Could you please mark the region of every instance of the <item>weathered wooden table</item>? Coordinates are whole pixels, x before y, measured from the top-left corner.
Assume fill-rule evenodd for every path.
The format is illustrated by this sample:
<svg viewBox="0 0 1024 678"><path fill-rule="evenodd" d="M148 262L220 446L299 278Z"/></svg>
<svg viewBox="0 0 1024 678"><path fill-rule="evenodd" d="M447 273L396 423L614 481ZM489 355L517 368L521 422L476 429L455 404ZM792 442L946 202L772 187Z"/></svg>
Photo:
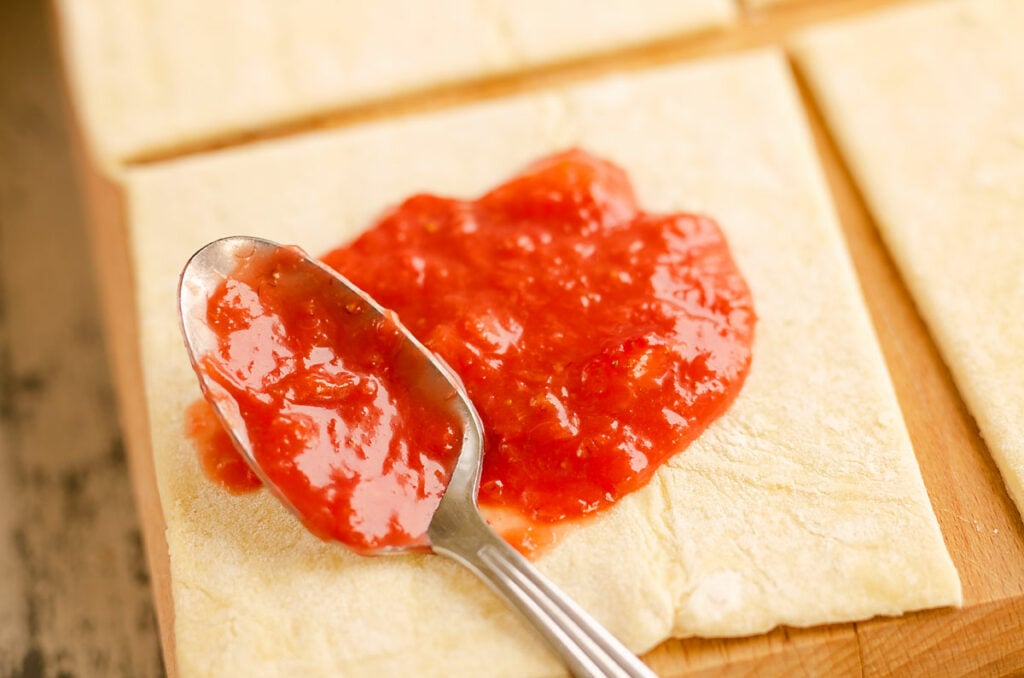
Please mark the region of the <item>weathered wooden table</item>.
<svg viewBox="0 0 1024 678"><path fill-rule="evenodd" d="M163 673L150 587L104 349L84 218L71 160L60 86L44 4L30 0L0 1L0 676L148 677Z"/></svg>

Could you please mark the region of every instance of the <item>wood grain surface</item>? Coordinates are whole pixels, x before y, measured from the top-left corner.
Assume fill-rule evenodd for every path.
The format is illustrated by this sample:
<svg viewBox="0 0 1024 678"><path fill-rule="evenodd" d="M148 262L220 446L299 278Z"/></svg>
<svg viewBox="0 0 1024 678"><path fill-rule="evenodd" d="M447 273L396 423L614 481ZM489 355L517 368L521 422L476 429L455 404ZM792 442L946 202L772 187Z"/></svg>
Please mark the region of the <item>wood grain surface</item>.
<svg viewBox="0 0 1024 678"><path fill-rule="evenodd" d="M805 108L854 264L890 371L932 502L964 586L964 607L813 629L778 629L761 637L721 640L692 639L667 641L644 657L659 674L668 676L747 675L1011 675L1024 673L1024 527L932 341L877 234L873 221L805 88ZM869 11L887 3L877 0L807 0L759 11L744 10L738 23L729 29L533 70L521 74L400 95L389 100L178 149L163 155L130 159L136 164L325 127L336 127L574 81L611 70L629 69L783 43L794 30L826 20ZM173 662L172 609L167 586L167 555L148 446L133 318L126 311L132 308L121 198L115 178L105 175L76 145L91 215L110 340L139 509L144 529L166 657Z"/></svg>
<svg viewBox="0 0 1024 678"><path fill-rule="evenodd" d="M49 37L45 5L31 0L7 0L0 4L0 676L28 678L39 676L156 676L162 673L161 654L138 517L135 511L105 352L88 248L89 240L63 115L61 86Z"/></svg>

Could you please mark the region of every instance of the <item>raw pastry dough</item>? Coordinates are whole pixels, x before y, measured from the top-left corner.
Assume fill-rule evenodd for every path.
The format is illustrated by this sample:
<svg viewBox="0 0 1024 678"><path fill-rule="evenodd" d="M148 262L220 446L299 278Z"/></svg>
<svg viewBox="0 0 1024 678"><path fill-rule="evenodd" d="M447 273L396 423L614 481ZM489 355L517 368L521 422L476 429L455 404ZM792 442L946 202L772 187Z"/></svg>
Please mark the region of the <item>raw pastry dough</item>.
<svg viewBox="0 0 1024 678"><path fill-rule="evenodd" d="M177 274L190 252L217 236L245 231L323 252L364 228L384 208L416 190L474 197L540 155L576 144L621 163L633 179L642 205L651 210L702 210L717 217L753 290L759 318L751 375L737 401L693 446L660 470L650 485L567 537L538 564L636 651L645 651L669 636L756 634L780 624L811 625L960 603L960 585L939 531L817 167L785 61L773 51L606 79L565 89L352 129L323 132L128 171L126 178L152 439L170 550L179 666L183 675L464 675L540 676L557 670L554 661L515 616L455 565L433 556L362 559L312 537L266 493L232 497L205 479L182 429L183 410L199 393L182 346L174 310Z"/></svg>
<svg viewBox="0 0 1024 678"><path fill-rule="evenodd" d="M732 0L602 0L599 10L585 0L370 0L249 0L243 3L200 0L57 0L67 68L90 141L102 162L326 112L342 107L458 80L509 71L588 53L665 38L727 23L734 15Z"/></svg>
<svg viewBox="0 0 1024 678"><path fill-rule="evenodd" d="M779 5L790 4L797 2L805 2L809 0L742 0L743 4L753 10L759 10L767 8L773 8Z"/></svg>
<svg viewBox="0 0 1024 678"><path fill-rule="evenodd" d="M798 41L800 60L879 223L880 230L942 352L1019 509L1024 510L1024 188L1024 3L1006 0L969 0L905 8L809 32Z"/></svg>

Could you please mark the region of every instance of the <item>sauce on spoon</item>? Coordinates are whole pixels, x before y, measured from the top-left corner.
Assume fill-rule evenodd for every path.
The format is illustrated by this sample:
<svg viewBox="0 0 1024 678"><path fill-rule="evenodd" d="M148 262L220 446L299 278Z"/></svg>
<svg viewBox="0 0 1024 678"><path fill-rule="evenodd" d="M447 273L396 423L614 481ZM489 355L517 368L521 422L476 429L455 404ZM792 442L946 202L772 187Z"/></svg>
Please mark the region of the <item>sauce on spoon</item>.
<svg viewBox="0 0 1024 678"><path fill-rule="evenodd" d="M372 553L385 548L427 547L426 529L445 490L462 441L461 425L443 396L418 380L423 359L402 334L392 313L374 314L323 276L310 275L299 250L279 248L240 259L238 266L208 298L206 324L216 337L217 348L197 361L209 396L236 413L259 467L294 508L308 529L322 538L336 540L359 552ZM232 474L229 483L251 484L252 477L226 461L218 472ZM192 413L193 426L202 425L202 414ZM223 451L216 443L208 449Z"/></svg>

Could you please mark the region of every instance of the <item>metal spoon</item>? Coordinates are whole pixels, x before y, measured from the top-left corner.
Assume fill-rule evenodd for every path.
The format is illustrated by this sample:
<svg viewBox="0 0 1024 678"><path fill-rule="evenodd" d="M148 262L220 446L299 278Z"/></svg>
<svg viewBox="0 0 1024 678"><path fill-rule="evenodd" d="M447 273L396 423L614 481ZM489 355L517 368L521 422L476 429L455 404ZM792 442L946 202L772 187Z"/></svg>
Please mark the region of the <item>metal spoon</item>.
<svg viewBox="0 0 1024 678"><path fill-rule="evenodd" d="M456 373L399 324L407 339L423 356L421 378L443 390L464 430L460 455L445 492L427 530L432 552L451 558L470 569L533 625L573 675L652 677L654 673L581 608L504 541L487 524L478 510L477 499L483 451L483 425ZM204 356L217 348L217 339L206 323L207 298L227 276L231 275L245 258L260 254L272 254L280 245L257 238L239 236L218 240L200 249L186 264L179 285L179 313L189 355L201 381L205 380L205 371L197 367ZM217 402L212 403L242 456L280 500L295 512L295 508L267 477L254 455L236 409ZM367 314L380 315L386 311L370 297L328 267L307 256L308 276L327 276L335 283L340 294L349 294Z"/></svg>

